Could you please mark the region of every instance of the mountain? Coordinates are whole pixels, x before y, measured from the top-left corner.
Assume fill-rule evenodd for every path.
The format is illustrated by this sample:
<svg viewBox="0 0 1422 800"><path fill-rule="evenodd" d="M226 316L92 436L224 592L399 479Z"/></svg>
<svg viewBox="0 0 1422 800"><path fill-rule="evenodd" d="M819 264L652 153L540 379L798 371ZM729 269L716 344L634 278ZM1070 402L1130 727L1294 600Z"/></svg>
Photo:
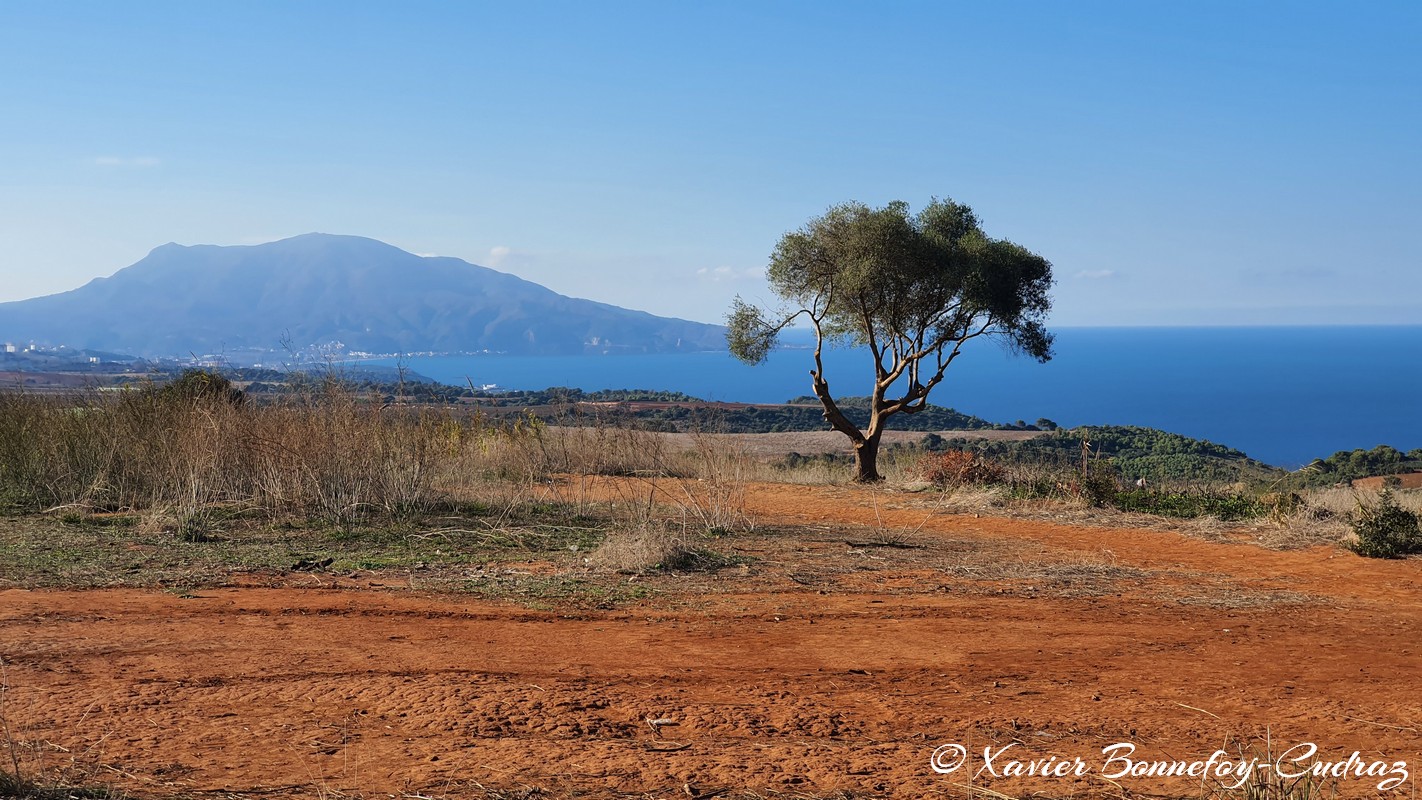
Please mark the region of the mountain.
<svg viewBox="0 0 1422 800"><path fill-rule="evenodd" d="M256 246L162 245L133 265L68 292L0 305L0 340L110 349L151 356L299 348L339 341L349 349L372 352L456 352L485 350L522 354L637 353L691 351L725 348L723 327L669 318L558 294L538 284L451 257L421 257L369 238L314 233Z"/></svg>

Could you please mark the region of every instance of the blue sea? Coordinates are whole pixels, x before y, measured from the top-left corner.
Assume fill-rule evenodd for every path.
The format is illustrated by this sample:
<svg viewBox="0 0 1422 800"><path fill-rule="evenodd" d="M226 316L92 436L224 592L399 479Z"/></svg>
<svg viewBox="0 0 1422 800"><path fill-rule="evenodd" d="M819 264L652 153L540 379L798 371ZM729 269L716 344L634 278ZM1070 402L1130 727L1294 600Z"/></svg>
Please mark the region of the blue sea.
<svg viewBox="0 0 1422 800"><path fill-rule="evenodd" d="M1114 424L1150 426L1230 446L1266 463L1293 468L1335 451L1389 444L1403 450L1422 447L1422 326L1377 327L1058 328L1054 359L1045 364L1013 355L993 342L970 342L930 401L997 422L1048 418L1061 425ZM453 384L495 384L506 389L541 389L558 385L584 389L637 388L678 391L709 400L775 403L810 393L810 350L790 348L775 351L765 364L750 368L724 353L669 355L565 357L472 356L410 358L409 368L435 380ZM868 395L870 368L866 350L827 349L825 370L834 394Z"/></svg>

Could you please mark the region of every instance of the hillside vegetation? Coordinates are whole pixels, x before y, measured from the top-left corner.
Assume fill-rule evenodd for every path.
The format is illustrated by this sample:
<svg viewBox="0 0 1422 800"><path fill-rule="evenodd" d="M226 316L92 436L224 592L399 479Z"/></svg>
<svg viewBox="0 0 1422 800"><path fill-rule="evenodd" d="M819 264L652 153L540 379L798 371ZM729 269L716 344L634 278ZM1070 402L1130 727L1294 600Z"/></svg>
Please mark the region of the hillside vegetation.
<svg viewBox="0 0 1422 800"><path fill-rule="evenodd" d="M750 417L758 424L816 425L813 405L724 408L662 393L606 392L558 394L570 404L518 405L556 398L538 392L502 398L501 415L470 404L413 404L335 381L311 381L277 393L249 393L220 375L194 370L173 381L123 390L58 394L0 393L0 513L132 514L189 542L219 536L232 516L342 528L430 518L436 514L543 513L550 489L568 476L614 475L684 480L685 504L670 522L657 522L679 549L692 519L708 531L723 529L738 519L735 503L749 481L813 483L846 481L851 475L842 446L827 455L751 456L737 436L727 436L729 420ZM1301 496L1278 488L1290 476L1228 447L1141 427L1091 427L988 439L926 434L915 444L888 448L891 489L941 488L948 505L965 502L1027 514L1057 513L1064 508L1112 509L1170 517L1276 521L1325 528L1336 542L1350 519L1383 519L1385 534L1404 542L1391 552L1410 553L1411 534L1357 492L1326 496L1310 489ZM720 415L720 429L667 436L650 429L665 418L637 419L636 408L656 414L674 410ZM643 537L652 509L632 505L617 511ZM964 418L945 409L933 412L940 423ZM1408 513L1415 513L1415 495L1398 495ZM659 544L647 563L664 563ZM640 554L644 542L622 543ZM1407 464L1383 452L1388 464Z"/></svg>
<svg viewBox="0 0 1422 800"><path fill-rule="evenodd" d="M1357 449L1349 451L1339 451L1325 458L1317 459L1296 475L1291 484L1302 487L1323 486L1349 482L1361 478L1394 475L1422 471L1422 448L1413 449L1405 453L1387 445L1380 445L1369 450Z"/></svg>
<svg viewBox="0 0 1422 800"><path fill-rule="evenodd" d="M1336 452L1292 473L1263 463L1232 447L1156 429L1133 426L1089 426L1062 430L1051 420L996 422L941 406L929 405L920 413L896 417L894 430L933 432L1000 430L1043 431L1028 440L988 440L935 435L925 438L923 450L963 449L1008 464L1080 465L1084 439L1089 446L1088 459L1107 462L1122 479L1145 478L1148 483L1172 482L1247 483L1285 491L1345 484L1355 479L1422 471L1422 447L1405 452L1389 446ZM816 397L800 396L779 405L709 402L679 392L645 389L583 390L558 386L540 390L482 391L436 383L420 378L401 385L384 381L363 383L362 390L378 393L390 403L399 398L418 403L471 405L495 416L529 413L552 424L580 426L629 425L652 431L672 432L773 433L829 430ZM236 370L233 377L253 381L250 391L278 396L286 389L279 372ZM851 420L861 424L868 416L868 397L848 397L838 403Z"/></svg>
<svg viewBox="0 0 1422 800"><path fill-rule="evenodd" d="M1223 484L1243 482L1254 483L1277 480L1288 474L1283 470L1251 459L1243 452L1207 441L1149 428L1130 426L1092 426L1050 432L1024 441L988 441L961 439L946 439L930 442L933 449L957 449L968 450L997 461L1014 464L1034 463L1061 466L1079 466L1085 460L1088 464L1107 465L1123 479L1130 481L1144 478L1148 484L1199 482Z"/></svg>
<svg viewBox="0 0 1422 800"><path fill-rule="evenodd" d="M926 432L916 451L962 450L1003 465L1033 465L1056 470L1079 469L1084 461L1127 485L1143 478L1150 487L1240 485L1267 492L1294 491L1345 485L1356 479L1422 471L1422 447L1405 452L1387 445L1334 453L1292 473L1273 467L1225 445L1160 430L1133 426L1096 426L1061 429L1049 419L1000 423L931 404L919 413L897 418L896 430ZM630 428L653 432L754 434L829 431L817 400L805 395L777 405L709 402L679 392L645 389L585 390L563 387L521 391L484 390L440 384L412 374L398 383L387 373L352 373L362 380L338 380L344 391L379 400L384 404L473 410L493 420L531 418L553 426ZM225 372L258 404L282 403L293 394L338 376L238 368ZM1027 438L953 437L949 431L1036 431ZM841 400L841 407L851 419L861 420L868 415L868 398L854 397ZM828 465L840 462L839 455L820 456L810 452L808 458ZM787 463L807 463L807 455L791 454ZM900 462L915 457L911 452L892 455Z"/></svg>
<svg viewBox="0 0 1422 800"><path fill-rule="evenodd" d="M802 432L828 430L822 408L817 401L812 404L795 401L782 405L718 404L679 401L665 406L640 405L628 400L617 410L620 414L645 426L650 430L686 432L709 431L748 433ZM915 431L998 429L1002 427L984 419L947 408L929 405L919 413L897 417L893 429ZM839 406L851 420L860 421L868 418L868 397L853 397L839 401Z"/></svg>

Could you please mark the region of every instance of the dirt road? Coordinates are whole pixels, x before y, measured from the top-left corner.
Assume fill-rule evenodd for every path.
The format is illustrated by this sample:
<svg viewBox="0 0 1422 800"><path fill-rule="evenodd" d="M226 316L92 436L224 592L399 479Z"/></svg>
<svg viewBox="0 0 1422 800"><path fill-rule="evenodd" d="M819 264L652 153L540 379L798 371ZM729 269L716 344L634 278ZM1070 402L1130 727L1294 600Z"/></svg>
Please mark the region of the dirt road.
<svg viewBox="0 0 1422 800"><path fill-rule="evenodd" d="M1422 768L1422 561L1376 562L1331 549L1277 552L1166 533L943 515L854 488L751 486L746 506L767 528L725 541L744 564L708 574L657 577L650 597L617 611L538 610L390 589L391 576L377 576L326 590L255 586L200 590L190 596L148 591L0 591L0 647L10 687L4 710L24 753L91 783L115 785L144 797L214 792L258 796L482 796L478 787L525 796L703 796L718 790L798 797L961 797L986 748L1012 747L992 765L1001 774L1008 759L1083 759L1084 775L1013 779L981 773L971 782L1013 794L1120 796L1121 790L1201 797L1199 778L1106 777L1105 746L1133 742L1138 759L1200 761L1222 746L1236 759L1312 741L1323 761L1359 757ZM936 747L957 742L978 760L942 776L929 766ZM1377 796L1375 776L1338 781L1338 797ZM1417 784L1412 776L1392 797L1411 797Z"/></svg>

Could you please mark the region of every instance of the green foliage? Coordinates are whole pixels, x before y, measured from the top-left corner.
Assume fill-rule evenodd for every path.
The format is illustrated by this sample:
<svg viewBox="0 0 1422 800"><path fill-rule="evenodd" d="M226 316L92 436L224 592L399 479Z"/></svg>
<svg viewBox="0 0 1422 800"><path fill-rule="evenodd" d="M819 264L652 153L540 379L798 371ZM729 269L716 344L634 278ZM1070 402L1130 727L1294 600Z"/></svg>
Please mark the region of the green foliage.
<svg viewBox="0 0 1422 800"><path fill-rule="evenodd" d="M1119 491L1119 485L1116 474L1108 470L1099 468L1087 472L1079 478L1075 485L1075 494L1095 507L1105 507L1113 504Z"/></svg>
<svg viewBox="0 0 1422 800"><path fill-rule="evenodd" d="M1272 510L1255 492L1221 486L1278 479L1284 472L1248 459L1243 453L1220 445L1152 429L1132 427L1094 427L1050 432L1021 442L960 439L945 439L932 443L945 448L965 448L982 457L1009 465L1008 488L1013 496L1024 498L1060 497L1081 500L1092 506L1181 518L1212 516L1225 521L1256 518ZM1083 472L1083 441L1090 445ZM1141 477L1147 478L1144 486L1132 485Z"/></svg>
<svg viewBox="0 0 1422 800"><path fill-rule="evenodd" d="M914 414L902 416L896 424L900 429L929 431L948 430L983 430L1001 427L982 418L960 412L953 409L924 403ZM869 422L871 397L842 397L835 402L845 416L863 429ZM792 429L797 430L822 430L826 428L822 407L815 398L797 398L790 403L800 407L785 410L787 414L796 414L802 417L807 411L816 422L812 426Z"/></svg>
<svg viewBox="0 0 1422 800"><path fill-rule="evenodd" d="M1358 539L1351 547L1360 555L1372 558L1399 558L1422 551L1422 534L1419 530L1418 515L1399 506L1391 491L1386 489L1373 505L1360 504L1357 517L1351 525Z"/></svg>
<svg viewBox="0 0 1422 800"><path fill-rule="evenodd" d="M1213 490L1204 488L1174 489L1123 487L1109 470L1094 465L1084 477L1079 471L1062 470L1056 471L1042 468L1009 470L1007 484L1011 496L1027 499L1056 498L1084 501L1093 507L1179 518L1210 516L1226 521L1253 519L1269 513L1271 508L1253 493Z"/></svg>
<svg viewBox="0 0 1422 800"><path fill-rule="evenodd" d="M1050 358L1053 338L1042 325L1050 308L1051 266L1047 260L1014 243L987 237L970 207L936 198L914 216L906 203L897 201L877 209L853 201L834 207L799 230L783 235L773 254L766 274L771 288L787 305L783 310L767 311L736 298L727 319L729 352L750 365L763 362L783 330L803 315L813 327L817 338L812 386L829 423L856 443L859 481L880 480L875 465L880 434L890 416L918 413L966 342L985 335L999 338L1018 351L1044 362ZM836 405L823 370L821 347L838 341L868 347L874 360L874 382L867 425L849 420ZM893 400L890 390L903 393Z"/></svg>
<svg viewBox="0 0 1422 800"><path fill-rule="evenodd" d="M804 469L822 465L834 467L846 466L853 462L850 456L834 453L821 453L809 455L803 455L797 452L790 452L773 464L776 468L787 471Z"/></svg>
<svg viewBox="0 0 1422 800"><path fill-rule="evenodd" d="M566 387L552 387L541 390L516 390L466 393L464 394L477 400L481 406L508 407L552 406L582 403L657 402L678 402L695 403L703 401L680 392L648 389L612 389L592 391Z"/></svg>
<svg viewBox="0 0 1422 800"><path fill-rule="evenodd" d="M934 200L913 217L903 201L876 209L854 202L836 206L798 231L786 234L775 248L768 271L771 289L793 306L787 314L774 314L736 299L728 318L730 352L748 363L761 363L781 332L794 319L805 314L827 341L842 340L870 347L889 370L901 365L912 367L911 380L918 380L916 362L931 355L937 357L931 376L956 344L985 333L997 334L1023 352L1041 360L1049 359L1052 339L1041 325L1050 306L1051 266L1044 259L1011 242L987 238L970 207L950 201Z"/></svg>
<svg viewBox="0 0 1422 800"><path fill-rule="evenodd" d="M506 415L522 408L563 426L628 425L651 431L754 433L820 431L827 429L823 407L811 397L809 404L795 400L783 405L756 405L707 402L678 392L642 390L605 390L587 393L578 389L554 388L534 391L516 391L478 396L479 408ZM902 426L909 430L974 430L1000 427L984 419L938 406L926 405L919 412L905 417ZM869 418L869 397L859 397L840 400L843 412L850 419L862 423Z"/></svg>
<svg viewBox="0 0 1422 800"><path fill-rule="evenodd" d="M1242 481L1262 482L1278 480L1285 472L1248 458L1244 453L1228 447L1159 430L1129 426L1098 426L1054 431L1022 441L994 441L948 439L945 446L972 449L987 457L1009 463L1052 465L1065 468L1079 468L1082 458L1083 438L1089 444L1092 461L1109 461L1113 469L1129 482L1143 477L1149 482L1232 483Z"/></svg>
<svg viewBox="0 0 1422 800"><path fill-rule="evenodd" d="M1116 492L1111 499L1111 504L1120 510L1183 518L1211 516L1224 521L1251 519L1264 515L1268 509L1259 499L1244 494L1202 491L1198 492L1166 491L1143 489Z"/></svg>
<svg viewBox="0 0 1422 800"><path fill-rule="evenodd" d="M1296 487L1323 486L1348 482L1361 478L1401 474L1422 470L1422 448L1412 450L1405 453L1386 445L1380 445L1370 450L1357 449L1349 451L1339 451L1325 458L1316 460L1303 470L1299 471L1291 482Z"/></svg>
<svg viewBox="0 0 1422 800"><path fill-rule="evenodd" d="M728 348L733 355L749 364L758 364L763 362L773 348L777 337L769 333L773 328L778 335L778 331L762 310L744 302L738 295L733 301L733 307L728 317L727 328Z"/></svg>
<svg viewBox="0 0 1422 800"><path fill-rule="evenodd" d="M970 207L949 200L934 200L914 216L905 202L893 202L878 210L853 201L834 207L798 231L786 234L775 248L767 274L773 292L797 307L787 318L773 319L765 312L737 300L728 319L732 352L750 363L758 363L787 320L807 313L827 336L894 352L936 351L987 325L1026 353L1044 360L1050 356L1051 337L1041 325L1051 304L1047 293L1053 281L1048 261L1011 242L988 238Z"/></svg>

